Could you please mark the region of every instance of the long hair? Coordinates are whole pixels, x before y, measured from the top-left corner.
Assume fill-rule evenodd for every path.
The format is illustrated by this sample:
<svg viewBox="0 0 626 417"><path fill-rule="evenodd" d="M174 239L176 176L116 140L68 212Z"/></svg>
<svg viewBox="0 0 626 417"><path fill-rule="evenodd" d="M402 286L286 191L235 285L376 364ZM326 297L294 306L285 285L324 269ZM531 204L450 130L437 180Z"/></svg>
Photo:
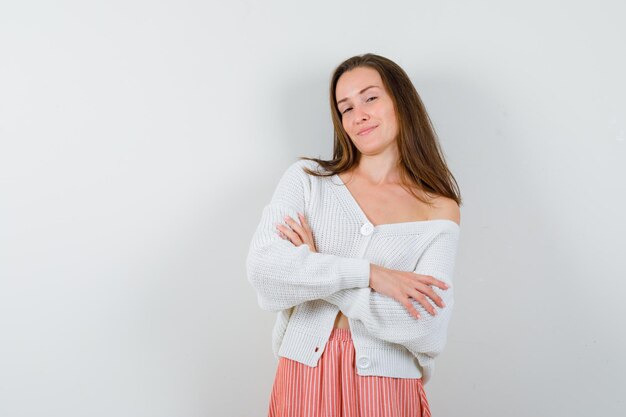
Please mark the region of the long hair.
<svg viewBox="0 0 626 417"><path fill-rule="evenodd" d="M416 89L405 71L393 61L378 55L369 53L351 57L337 66L332 75L330 85L330 103L332 120L334 127L334 140L333 159L327 160L302 156L297 159L315 160L327 173L304 169L308 174L318 176L331 176L351 169L359 163L360 153L351 140L342 125L342 116L336 103L336 86L340 76L346 72L359 67L373 68L379 73L384 85L395 106L398 131L397 141L400 157L399 161L401 184L418 199L426 204L431 205L431 201L426 201L415 191L415 187L431 197L444 196L453 199L460 207L461 203L460 191L456 180L448 168L436 134L430 119Z"/></svg>

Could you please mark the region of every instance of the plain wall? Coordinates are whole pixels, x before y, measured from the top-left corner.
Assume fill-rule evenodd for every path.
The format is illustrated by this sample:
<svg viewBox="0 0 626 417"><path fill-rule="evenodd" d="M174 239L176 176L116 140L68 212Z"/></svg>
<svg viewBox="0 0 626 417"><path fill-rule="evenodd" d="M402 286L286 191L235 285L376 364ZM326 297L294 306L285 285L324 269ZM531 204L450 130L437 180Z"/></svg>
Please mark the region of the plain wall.
<svg viewBox="0 0 626 417"><path fill-rule="evenodd" d="M626 107L624 2L608 1L381 1L122 1L85 2L62 0L0 2L0 416L35 416L185 416L265 416L277 363L271 352L271 330L276 314L260 310L245 274L245 258L253 232L281 174L299 156L332 157L332 128L327 97L330 74L337 64L351 56L371 51L394 60L408 72L425 104L462 193L462 235L455 273L456 301L446 349L438 358L435 375L426 388L433 416L620 416L625 408L626 338L626 219Z"/></svg>

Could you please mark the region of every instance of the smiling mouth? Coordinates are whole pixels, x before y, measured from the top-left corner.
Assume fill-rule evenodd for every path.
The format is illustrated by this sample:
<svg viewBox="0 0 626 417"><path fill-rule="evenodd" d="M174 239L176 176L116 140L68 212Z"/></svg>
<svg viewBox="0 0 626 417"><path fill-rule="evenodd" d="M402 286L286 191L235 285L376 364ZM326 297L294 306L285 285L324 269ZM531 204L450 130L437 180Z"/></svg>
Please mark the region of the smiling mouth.
<svg viewBox="0 0 626 417"><path fill-rule="evenodd" d="M375 126L373 127L368 129L364 131L358 133L358 135L366 135L373 131L374 129L378 127L379 126Z"/></svg>

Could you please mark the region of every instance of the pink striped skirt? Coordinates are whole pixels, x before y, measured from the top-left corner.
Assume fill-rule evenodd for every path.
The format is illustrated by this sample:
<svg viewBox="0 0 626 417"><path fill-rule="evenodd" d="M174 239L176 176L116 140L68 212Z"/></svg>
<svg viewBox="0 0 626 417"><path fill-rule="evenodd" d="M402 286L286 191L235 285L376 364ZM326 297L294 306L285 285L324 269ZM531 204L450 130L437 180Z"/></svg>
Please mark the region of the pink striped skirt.
<svg viewBox="0 0 626 417"><path fill-rule="evenodd" d="M317 367L311 367L284 357L280 357L269 404L269 417L431 417L430 409L421 379L396 378L377 376L360 376L355 371L355 352L350 330L346 328L333 328L328 343L320 359Z"/></svg>

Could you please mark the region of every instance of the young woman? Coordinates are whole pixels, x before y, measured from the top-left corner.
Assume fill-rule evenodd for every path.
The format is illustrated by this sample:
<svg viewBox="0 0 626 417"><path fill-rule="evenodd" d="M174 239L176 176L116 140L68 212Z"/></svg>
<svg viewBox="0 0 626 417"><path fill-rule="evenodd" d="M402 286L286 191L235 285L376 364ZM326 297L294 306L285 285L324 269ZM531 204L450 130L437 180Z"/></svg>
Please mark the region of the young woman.
<svg viewBox="0 0 626 417"><path fill-rule="evenodd" d="M424 386L434 372L434 358L443 350L453 303L452 279L460 232L460 195L456 181L448 168L426 111L408 75L393 61L372 53L348 58L335 69L330 86L331 113L335 131L333 160L302 157L287 168L267 205L252 240L246 263L248 278L257 292L260 307L278 313L272 336L274 354L279 360L269 406L269 417L312 416L431 416Z"/></svg>

